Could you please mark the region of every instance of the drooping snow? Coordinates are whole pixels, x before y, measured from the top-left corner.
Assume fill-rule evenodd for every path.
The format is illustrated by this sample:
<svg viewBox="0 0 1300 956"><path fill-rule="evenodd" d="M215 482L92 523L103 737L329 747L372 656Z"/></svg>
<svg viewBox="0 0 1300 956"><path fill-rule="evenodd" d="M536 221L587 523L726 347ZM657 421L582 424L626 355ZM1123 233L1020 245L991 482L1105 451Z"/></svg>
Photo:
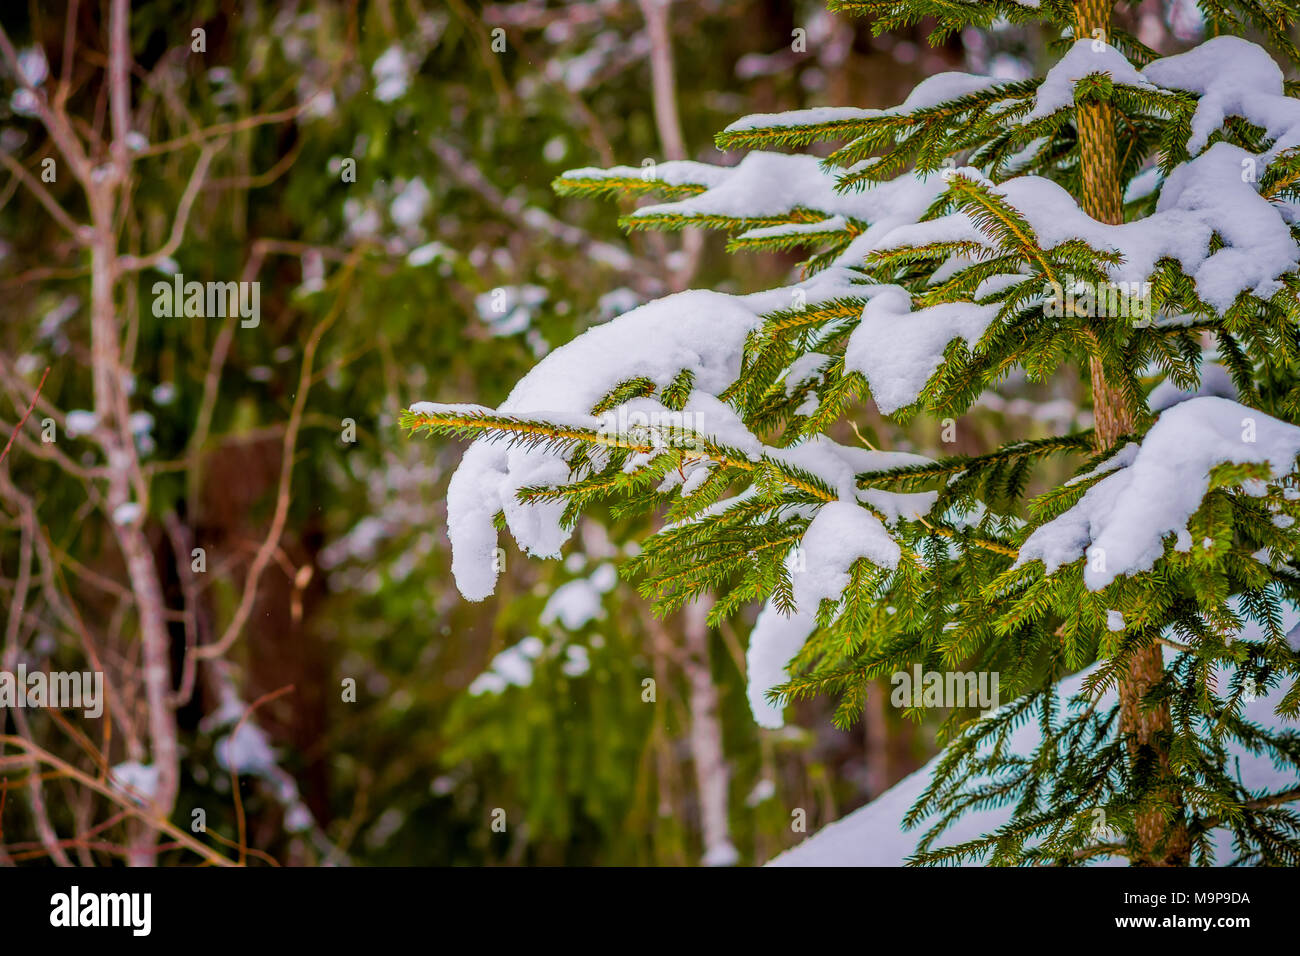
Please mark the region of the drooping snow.
<svg viewBox="0 0 1300 956"><path fill-rule="evenodd" d="M803 567L796 569L792 576L795 601L797 606L815 610L820 601L827 599L839 600L850 583L848 568L861 557L879 567L895 569L900 557L900 548L877 518L860 505L838 501L823 505L804 533L800 547L805 559Z"/></svg>
<svg viewBox="0 0 1300 956"><path fill-rule="evenodd" d="M750 636L746 657L747 697L755 722L762 728L776 729L785 725L782 709L766 700L767 691L787 680L787 664L802 647L816 626L816 608L806 609L800 608L789 616L769 602L760 612Z"/></svg>
<svg viewBox="0 0 1300 956"><path fill-rule="evenodd" d="M1073 507L1035 530L1020 548L1017 567L1039 559L1049 574L1081 557L1087 557L1083 580L1090 590L1100 590L1121 575L1151 570L1162 555L1166 535L1188 536L1188 521L1208 492L1212 467L1224 463L1266 463L1275 480L1294 471L1296 455L1300 455L1300 429L1227 399L1209 396L1190 399L1167 409L1146 434L1129 461L1091 487Z"/></svg>
<svg viewBox="0 0 1300 956"><path fill-rule="evenodd" d="M1300 101L1285 95L1283 71L1263 48L1240 37L1220 36L1211 39L1187 52L1153 61L1143 71L1144 77L1160 87L1194 92L1200 96L1191 124L1192 133L1186 147L1193 156L1204 147L1213 133L1221 127L1228 116L1240 116L1265 129L1268 137L1276 140L1268 156L1300 143Z"/></svg>
<svg viewBox="0 0 1300 956"><path fill-rule="evenodd" d="M587 415L595 404L620 382L645 376L663 389L685 368L694 370L696 389L718 394L738 376L745 337L758 324L758 317L731 295L693 290L657 300L592 329L551 353L520 380L498 410L506 414L543 416L553 421L558 414ZM498 541L492 516L504 511L511 534L528 553L555 558L571 532L561 525L562 501L526 505L515 500L518 489L534 484L563 484L568 477L568 463L558 454L498 445L480 439L469 447L448 488L448 530L453 552L453 574L464 597L480 601L494 590L500 562L494 560Z"/></svg>
<svg viewBox="0 0 1300 956"><path fill-rule="evenodd" d="M957 302L941 304L913 311L910 292L900 286L879 287L867 303L861 321L850 337L845 352L845 370L862 372L881 413L889 414L915 401L927 382L940 366L946 346L955 338L962 338L969 344L976 343L997 316L999 306Z"/></svg>
<svg viewBox="0 0 1300 956"><path fill-rule="evenodd" d="M804 461L820 474L832 474L835 470L825 459L837 461L842 468L841 499L821 506L806 529L797 550L785 559L791 578L795 612L787 616L770 601L760 613L750 637L747 655L747 695L756 723L771 730L783 726L782 710L767 701L766 692L787 680L787 666L814 630L818 608L822 600L839 600L850 584L849 569L861 557L878 567L894 569L902 552L882 521L856 501L864 502L879 511L888 523L925 514L935 503L937 493L894 493L877 490L855 490L853 475L929 461L921 456L847 448L820 437L804 446Z"/></svg>

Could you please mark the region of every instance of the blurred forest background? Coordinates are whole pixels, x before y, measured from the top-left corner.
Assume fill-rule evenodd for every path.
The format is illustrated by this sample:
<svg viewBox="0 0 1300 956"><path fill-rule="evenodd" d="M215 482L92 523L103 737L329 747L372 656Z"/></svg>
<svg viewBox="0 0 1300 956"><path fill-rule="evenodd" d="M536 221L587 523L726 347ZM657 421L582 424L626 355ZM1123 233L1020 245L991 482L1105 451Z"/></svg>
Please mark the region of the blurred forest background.
<svg viewBox="0 0 1300 956"><path fill-rule="evenodd" d="M950 69L1026 77L1040 64L1044 38L1009 29L954 37L935 49L914 35L870 36L870 23L828 14L821 0L590 0L306 2L15 0L0 14L0 441L16 435L0 466L0 670L103 670L110 704L100 720L76 712L0 710L0 863L274 862L303 865L764 863L811 832L877 795L936 752L934 726L904 723L877 693L854 733L832 729L824 702L799 703L783 731L759 731L745 702L745 628L710 631L696 612L657 621L616 568L638 531L630 519L584 520L563 562L531 560L508 544L499 593L481 605L465 602L451 584L443 496L462 449L405 437L395 416L414 400L498 402L538 358L593 324L687 285L746 292L779 283L798 265L795 255L728 255L718 237L620 233L610 206L555 198L549 182L564 169L684 158L734 163L713 148L713 134L740 115L821 105L894 106L925 76ZM1014 378L960 422L916 421L903 433L864 407L858 428L873 444L934 455L985 452L1001 433L1044 434L1088 425L1077 380L1033 388ZM184 280L259 283L260 318L156 316L153 285ZM1198 37L1193 4L1138 3L1126 25L1152 48L1174 52Z"/></svg>

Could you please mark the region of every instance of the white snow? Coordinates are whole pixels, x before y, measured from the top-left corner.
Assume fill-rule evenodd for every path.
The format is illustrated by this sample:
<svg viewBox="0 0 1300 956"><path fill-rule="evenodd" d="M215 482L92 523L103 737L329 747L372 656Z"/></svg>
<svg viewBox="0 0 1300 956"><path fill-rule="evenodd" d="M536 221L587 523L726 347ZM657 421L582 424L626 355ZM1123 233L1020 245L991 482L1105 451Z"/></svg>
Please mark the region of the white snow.
<svg viewBox="0 0 1300 956"><path fill-rule="evenodd" d="M885 525L929 510L935 496L857 491L853 475L908 460L845 447L820 436L790 448L768 449L717 396L738 376L744 342L768 312L854 295L868 301L845 349L845 369L862 373L880 410L887 415L916 401L955 338L973 347L997 319L998 305L977 300L1027 276L994 276L971 301L914 308L903 287L859 285L855 269L870 252L942 241L994 245L964 212L918 223L944 187L944 176L905 176L858 191L837 192L837 174L816 157L756 151L728 168L688 161L570 171L570 179L635 178L704 188L697 195L636 210L633 222L668 216L773 221L744 233L749 238L809 235L867 224L829 267L801 282L745 296L688 291L640 306L556 349L519 382L498 412L611 431L609 415L598 422L589 412L618 383L643 376L662 389L684 368L695 372L694 389L682 414L699 416L701 432L756 458L764 456L806 469L826 481L840 499L815 514L802 547L807 569L794 576L797 613L787 618L768 605L760 614L749 648L749 702L760 726L780 727L782 714L762 700L812 631L817 602L841 595L851 561L863 556L885 568L897 564L898 548ZM1268 202L1245 170L1264 159L1220 141L1161 180L1152 172L1142 189L1161 189L1153 216L1116 226L1093 221L1061 186L1039 176L1017 176L995 186L972 168L959 173L992 190L1024 216L1046 249L1074 239L1120 255L1109 276L1115 283L1144 284L1163 258L1174 258L1193 280L1202 300L1225 311L1243 291L1266 299L1282 288L1277 278L1300 267L1300 248L1290 235L1287 205ZM1209 363L1194 397L1161 383L1151 394L1151 407L1164 413L1143 443L1125 448L1096 470L1101 479L1069 512L1037 529L1022 548L1020 561L1042 560L1050 573L1083 555L1092 558L1085 579L1091 589L1154 564L1168 533L1191 546L1186 524L1208 488L1208 470L1219 461L1268 461L1276 475L1291 469L1300 430L1219 398L1233 394L1220 369ZM1032 116L1045 116L1070 104L1080 78L1100 72L1133 87L1191 90L1201 95L1195 127L1205 135L1228 114L1244 115L1278 137L1272 152L1300 137L1300 107L1282 94L1280 73L1266 54L1235 38L1218 38L1187 54L1156 61L1140 73L1112 48L1086 39L1074 46L1038 90ZM468 449L448 491L448 526L456 585L469 600L482 600L496 587L494 514L503 511L510 534L528 554L557 558L570 532L560 525L561 503L522 505L514 499L520 487L569 481L568 464L562 456L478 440ZM740 119L731 131L878 117L919 110L996 84L994 77L944 73L924 82L895 110L825 109ZM598 596L580 580L556 592L547 607L547 620L583 626L597 614ZM825 358L811 353L794 361L785 376L787 394L818 375ZM664 483L689 495L714 463L703 461ZM644 412L653 421L669 413L657 401L643 397L610 413ZM1241 441L1243 416L1258 422L1258 443ZM935 279L969 266L977 257L953 257ZM752 493L747 489L704 512L717 514ZM810 224L788 222L796 209L822 216ZM509 683L495 668L475 682ZM527 660L502 662L521 675ZM629 471L649 461L645 454L628 463ZM450 407L418 402L414 410ZM1124 626L1117 612L1107 624ZM812 396L800 412L817 407Z"/></svg>
<svg viewBox="0 0 1300 956"><path fill-rule="evenodd" d="M879 287L865 307L861 321L850 337L845 350L845 370L859 371L866 377L873 397L882 414L888 415L914 402L930 378L939 369L946 346L955 338L963 338L969 345L977 342L997 316L999 306L957 302L941 304L913 311L910 292L900 286Z"/></svg>
<svg viewBox="0 0 1300 956"><path fill-rule="evenodd" d="M1113 82L1131 86L1148 87L1152 85L1112 46L1089 39L1079 39L1047 73L1036 94L1034 108L1025 119L1032 120L1044 117L1074 104L1074 89L1079 80L1093 74L1107 74Z"/></svg>
<svg viewBox="0 0 1300 956"><path fill-rule="evenodd" d="M1300 429L1224 398L1205 396L1184 401L1164 411L1126 463L1091 487L1071 509L1035 530L1020 548L1017 566L1039 559L1049 574L1085 555L1084 581L1090 590L1100 590L1121 575L1150 570L1163 553L1163 540L1168 534L1188 535L1187 521L1198 508L1209 488L1210 470L1226 462L1267 464L1274 479L1293 472L1296 455L1300 454ZM1246 439L1252 428L1254 441Z"/></svg>
<svg viewBox="0 0 1300 956"><path fill-rule="evenodd" d="M1154 272L1159 259L1172 257L1195 282L1199 296L1218 311L1225 311L1243 290L1266 299L1282 288L1277 278L1300 267L1300 251L1279 208L1258 194L1256 185L1243 176L1243 161L1252 161L1252 154L1222 141L1176 169L1166 178L1154 215L1120 225L1101 224L1085 214L1065 188L1039 176L1021 176L993 186L978 170L968 167L957 173L989 187L1027 220L1044 248L1050 249L1070 239L1081 239L1097 250L1117 250L1123 257L1121 263L1108 269L1112 282L1144 284ZM897 248L939 242L981 238L967 214L958 213L894 230L876 248ZM1225 245L1211 254L1212 238L1217 235ZM992 250L991 239L982 242Z"/></svg>
<svg viewBox="0 0 1300 956"><path fill-rule="evenodd" d="M663 388L685 368L694 369L696 389L712 395L721 391L737 377L745 336L758 324L758 317L737 299L717 292L684 292L644 305L587 332L551 353L519 381L498 411L518 415L588 414L597 401L619 382L644 376ZM523 505L514 498L519 487L536 484L563 484L569 476L567 463L559 455L505 447L480 440L471 445L451 481L448 494L448 531L453 551L453 574L464 597L480 601L494 590L497 573L492 559L497 540L492 515L503 510L514 539L530 554L555 558L571 533L560 524L563 503Z"/></svg>
<svg viewBox="0 0 1300 956"><path fill-rule="evenodd" d="M517 334L526 330L531 326L535 312L547 299L549 294L546 288L531 284L505 287L477 295L475 299L475 307L479 315L489 326L492 335L499 337Z"/></svg>
<svg viewBox="0 0 1300 956"><path fill-rule="evenodd" d="M607 616L603 604L603 595L609 591L615 582L614 575L601 571L590 578L570 581L558 587L548 600L539 618L544 626L558 621L567 630L578 631L594 620L602 620ZM613 573L612 565L605 564L600 567Z"/></svg>
<svg viewBox="0 0 1300 956"><path fill-rule="evenodd" d="M739 853L729 841L723 841L707 849L701 860L701 865L708 867L724 867L733 866L739 859Z"/></svg>
<svg viewBox="0 0 1300 956"><path fill-rule="evenodd" d="M771 114L754 114L743 117L726 127L726 132L742 132L760 129L790 128L832 122L862 120L913 113L992 87L1000 81L996 77L959 72L944 72L929 77L919 83L902 104L892 108L880 110L837 107L822 107Z"/></svg>
<svg viewBox="0 0 1300 956"><path fill-rule="evenodd" d="M590 665L588 650L585 646L578 644L570 644L565 647L565 660L561 666L562 672L567 676L575 678L583 675L588 672Z"/></svg>
<svg viewBox="0 0 1300 956"><path fill-rule="evenodd" d="M840 598L849 585L848 569L858 558L865 558L877 567L895 569L901 554L899 547L879 520L867 510L859 505L837 500L823 505L804 533L801 548L805 555L806 567L793 573L793 587L796 605L814 611L821 600Z"/></svg>
<svg viewBox="0 0 1300 956"><path fill-rule="evenodd" d="M218 763L224 770L255 775L268 775L276 768L275 756L265 732L251 721L245 721L236 731L221 737L216 743L215 752Z"/></svg>
<svg viewBox="0 0 1300 956"><path fill-rule="evenodd" d="M776 729L785 725L782 709L766 700L765 694L771 688L785 682L788 663L802 647L816 626L816 606L809 609L800 608L793 614L787 616L769 602L760 612L751 633L746 657L747 695L752 715L758 726L769 729Z"/></svg>
<svg viewBox="0 0 1300 956"><path fill-rule="evenodd" d="M708 186L721 184L727 177L729 168L688 160L672 160L659 163L651 162L643 167L619 166L608 168L586 167L569 170L562 174L562 178L581 180L609 180L638 179L644 182L659 182L672 186Z"/></svg>
<svg viewBox="0 0 1300 956"><path fill-rule="evenodd" d="M774 797L776 793L776 787L773 779L764 777L757 781L746 799L746 807L756 807Z"/></svg>
<svg viewBox="0 0 1300 956"><path fill-rule="evenodd" d="M544 646L540 639L530 636L495 656L486 670L471 683L468 689L469 693L476 696L486 693L500 693L510 686L529 686L533 677L533 662L544 652Z"/></svg>
<svg viewBox="0 0 1300 956"><path fill-rule="evenodd" d="M111 769L111 783L115 788L147 800L152 799L157 789L159 771L157 767L135 761L130 761L114 765Z"/></svg>
<svg viewBox="0 0 1300 956"><path fill-rule="evenodd" d="M1143 71L1144 77L1160 87L1189 91L1200 95L1192 123L1192 134L1188 144L1188 151L1194 156L1229 116L1240 116L1265 129L1269 137L1277 140L1267 155L1271 157L1286 148L1300 143L1300 102L1284 94L1282 68L1259 46L1234 35L1213 38L1185 53L1153 61Z"/></svg>
<svg viewBox="0 0 1300 956"><path fill-rule="evenodd" d="M439 260L450 260L455 258L454 250L439 242L433 241L417 247L407 255L407 264L417 268Z"/></svg>
<svg viewBox="0 0 1300 956"><path fill-rule="evenodd" d="M37 45L20 50L17 57L17 64L23 78L30 86L39 87L49 75L48 62L42 47Z"/></svg>
<svg viewBox="0 0 1300 956"><path fill-rule="evenodd" d="M787 223L744 231L736 238L740 240L753 240L806 237L810 239L833 233L846 232L849 224L843 216L838 215L822 220L809 223Z"/></svg>
<svg viewBox="0 0 1300 956"><path fill-rule="evenodd" d="M664 216L717 217L753 220L783 219L796 209L819 212L826 218L839 216L876 224L886 223L891 227L916 220L937 196L942 185L939 177L917 177L909 174L862 191L836 192L837 175L822 168L822 162L817 156L756 151L748 153L736 166L721 169L705 192L677 201L641 207L630 219L640 222Z"/></svg>
<svg viewBox="0 0 1300 956"><path fill-rule="evenodd" d="M746 132L758 129L779 129L846 121L863 120L883 115L884 111L850 107L815 107L806 109L770 114L753 114L745 116L733 122L726 127L725 132Z"/></svg>
<svg viewBox="0 0 1300 956"><path fill-rule="evenodd" d="M80 435L92 433L98 426L99 420L97 413L85 410L73 410L68 412L65 418L65 427L69 437L76 437Z"/></svg>
<svg viewBox="0 0 1300 956"><path fill-rule="evenodd" d="M843 499L821 506L802 537L798 553L787 556L786 565L791 574L795 612L787 616L770 601L762 610L752 631L747 652L747 697L756 723L771 730L783 726L782 710L766 700L766 692L787 680L787 666L814 630L818 608L822 600L839 600L849 585L849 569L860 557L881 568L895 569L902 552L879 519L862 506ZM924 513L934 504L935 493L901 494L865 490L856 496L880 509L889 521ZM856 464L845 462L850 485L853 474L923 461L919 456L873 452L836 446L834 454L846 456Z"/></svg>
<svg viewBox="0 0 1300 956"><path fill-rule="evenodd" d="M402 186L390 204L390 215L396 225L409 229L417 227L427 212L432 200L432 195L423 180L417 177Z"/></svg>
<svg viewBox="0 0 1300 956"><path fill-rule="evenodd" d="M810 381L820 381L822 368L832 360L831 356L821 353L810 351L798 356L791 364L787 370L784 377L786 396L792 395L797 388Z"/></svg>
<svg viewBox="0 0 1300 956"><path fill-rule="evenodd" d="M413 72L413 67L410 59L400 46L394 45L387 48L372 65L372 74L375 80L374 95L379 102L391 102L406 94Z"/></svg>

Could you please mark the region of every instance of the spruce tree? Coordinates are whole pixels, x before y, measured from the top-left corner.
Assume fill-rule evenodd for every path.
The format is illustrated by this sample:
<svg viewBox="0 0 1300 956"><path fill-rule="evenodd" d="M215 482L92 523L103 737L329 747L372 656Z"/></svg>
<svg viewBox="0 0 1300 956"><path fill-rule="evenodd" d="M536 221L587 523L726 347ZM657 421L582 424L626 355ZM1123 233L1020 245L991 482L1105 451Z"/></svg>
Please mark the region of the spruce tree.
<svg viewBox="0 0 1300 956"><path fill-rule="evenodd" d="M718 135L720 149L751 151L734 167L683 161L567 172L555 186L569 196L658 194L664 201L623 217L626 229L721 228L733 249L810 249L800 281L747 297L700 291L667 296L593 329L543 359L498 409L417 402L402 420L414 432L473 439L448 493L456 583L472 601L491 593L499 528L532 554L556 557L582 509L663 513L663 524L624 569L661 614L710 595L713 623L762 601L749 650L750 699L760 724L779 725L781 703L816 693L837 694L836 723L850 725L877 679L912 668L998 672L1003 705L979 718L953 711L944 755L908 823L931 819L913 862L1076 863L1111 856L1139 865L1300 863L1300 737L1245 718L1243 703L1274 691L1283 719L1300 712L1297 659L1282 620L1299 595L1296 458L1300 451L1300 243L1300 102L1278 63L1300 61L1286 30L1300 6L1286 0L1200 0L1210 40L1164 59L1115 26L1113 0L832 0L831 9L871 16L874 31L932 23L932 40L999 21L1044 25L1057 60L1044 78L1016 82L953 72L927 78L895 109L830 108L742 118ZM1095 426L1081 433L1010 441L985 456L931 459L835 441L868 399L893 419L954 418L1015 369L1039 383L1071 372L1090 382ZM1009 822L978 840L943 847L942 830L970 808L1008 805ZM1230 746L1273 761L1278 786L1254 792L1238 782ZM1042 735L1032 754L1007 748L1010 732L1032 719ZM1091 665L1080 700L1059 701L1056 681ZM1032 497L1027 489L1064 458L1075 476ZM781 152L821 141L840 143L827 158ZM1212 832L1231 833L1232 859L1215 858Z"/></svg>

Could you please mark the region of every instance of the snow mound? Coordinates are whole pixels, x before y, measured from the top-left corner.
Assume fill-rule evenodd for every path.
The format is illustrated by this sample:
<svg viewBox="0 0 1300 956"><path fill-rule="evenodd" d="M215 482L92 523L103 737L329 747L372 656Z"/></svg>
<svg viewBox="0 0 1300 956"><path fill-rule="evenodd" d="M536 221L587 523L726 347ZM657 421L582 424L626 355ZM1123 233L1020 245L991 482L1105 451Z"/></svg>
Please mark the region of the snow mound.
<svg viewBox="0 0 1300 956"><path fill-rule="evenodd" d="M1085 555L1088 560L1083 579L1090 590L1101 590L1121 575L1151 570L1163 553L1165 536L1177 533L1180 551L1191 545L1187 524L1209 490L1211 469L1222 463L1265 463L1275 479L1292 472L1300 447L1300 428L1223 398L1208 396L1188 399L1166 410L1125 463L1089 489L1071 509L1036 529L1022 545L1016 567L1040 559L1049 574Z"/></svg>

